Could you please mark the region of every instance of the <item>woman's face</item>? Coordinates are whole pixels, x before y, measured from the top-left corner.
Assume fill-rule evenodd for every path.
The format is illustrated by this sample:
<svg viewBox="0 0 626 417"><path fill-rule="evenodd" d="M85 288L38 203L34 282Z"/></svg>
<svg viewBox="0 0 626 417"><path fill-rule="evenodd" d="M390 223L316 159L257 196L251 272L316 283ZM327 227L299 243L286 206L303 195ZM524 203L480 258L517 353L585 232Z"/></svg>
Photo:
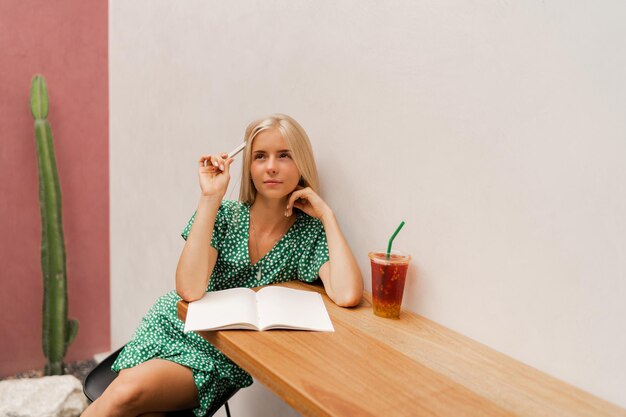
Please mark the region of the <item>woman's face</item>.
<svg viewBox="0 0 626 417"><path fill-rule="evenodd" d="M260 195L269 199L281 199L287 196L295 190L299 182L300 174L292 157L291 152L278 129L268 129L257 134L253 141L251 155L250 171L252 180L257 192L257 197Z"/></svg>

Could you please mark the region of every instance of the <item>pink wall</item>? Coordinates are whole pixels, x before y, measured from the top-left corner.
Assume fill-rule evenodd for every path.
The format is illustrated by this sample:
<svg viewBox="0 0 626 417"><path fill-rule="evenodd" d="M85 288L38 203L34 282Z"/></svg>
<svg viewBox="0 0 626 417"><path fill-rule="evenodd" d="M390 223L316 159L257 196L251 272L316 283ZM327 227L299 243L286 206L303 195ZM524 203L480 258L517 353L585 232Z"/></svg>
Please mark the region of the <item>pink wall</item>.
<svg viewBox="0 0 626 417"><path fill-rule="evenodd" d="M49 120L51 124L63 197L63 220L66 243L70 317L79 319L80 328L76 339L69 349L65 360L83 359L110 348L109 271L108 97L108 0L1 0L0 5L0 315L0 377L28 369L42 368L44 363L41 345L42 274L40 260L41 223L38 201L38 184L33 121L29 107L29 92L32 75L42 73L47 80L50 100Z"/></svg>

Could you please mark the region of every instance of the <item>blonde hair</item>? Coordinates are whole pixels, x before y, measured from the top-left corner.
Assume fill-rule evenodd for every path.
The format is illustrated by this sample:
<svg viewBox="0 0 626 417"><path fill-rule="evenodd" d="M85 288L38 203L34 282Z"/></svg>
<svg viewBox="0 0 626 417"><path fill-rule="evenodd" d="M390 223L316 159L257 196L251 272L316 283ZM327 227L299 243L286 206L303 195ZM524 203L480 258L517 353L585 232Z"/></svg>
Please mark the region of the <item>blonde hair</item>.
<svg viewBox="0 0 626 417"><path fill-rule="evenodd" d="M265 130L276 129L280 132L286 143L290 151L295 164L301 176L299 184L304 187L310 187L315 193L319 194L319 183L317 170L313 155L312 148L308 136L299 123L289 116L282 114L273 114L267 117L253 121L248 126L245 132L246 147L244 151L244 156L242 166L242 177L240 190L239 201L245 203L252 204L256 197L256 191L250 174L250 170L252 147L252 143L257 134Z"/></svg>

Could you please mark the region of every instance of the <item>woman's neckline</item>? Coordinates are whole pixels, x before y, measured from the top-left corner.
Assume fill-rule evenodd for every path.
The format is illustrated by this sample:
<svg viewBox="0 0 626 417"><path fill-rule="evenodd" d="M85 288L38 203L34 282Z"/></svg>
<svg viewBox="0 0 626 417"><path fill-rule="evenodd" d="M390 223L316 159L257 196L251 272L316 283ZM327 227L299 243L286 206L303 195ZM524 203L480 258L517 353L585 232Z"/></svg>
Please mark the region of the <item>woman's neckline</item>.
<svg viewBox="0 0 626 417"><path fill-rule="evenodd" d="M251 216L250 214L251 204L245 202L246 210L246 232L247 230L246 239L246 251L248 264L252 267L256 267L258 265L273 253L281 244L292 232L296 227L299 222L302 215L298 210L293 210L293 214L296 216L296 220L293 223L276 243L272 247L269 251L266 252L263 256L258 259L256 263L252 264L249 247L250 233Z"/></svg>

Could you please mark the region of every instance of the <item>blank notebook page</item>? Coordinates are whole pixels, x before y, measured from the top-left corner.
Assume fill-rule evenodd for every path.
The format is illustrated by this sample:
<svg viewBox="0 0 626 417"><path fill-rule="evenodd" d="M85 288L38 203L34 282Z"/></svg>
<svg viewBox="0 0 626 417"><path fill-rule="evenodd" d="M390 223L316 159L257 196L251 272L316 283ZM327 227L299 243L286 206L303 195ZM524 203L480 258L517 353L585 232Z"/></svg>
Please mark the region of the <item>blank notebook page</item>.
<svg viewBox="0 0 626 417"><path fill-rule="evenodd" d="M235 323L250 323L257 324L257 318L255 294L252 290L245 288L235 288L216 292L207 292L202 299L189 303L185 326L185 331L203 330L203 329L219 327Z"/></svg>
<svg viewBox="0 0 626 417"><path fill-rule="evenodd" d="M315 292L298 290L273 286L259 290L256 297L259 301L259 315L261 319L260 328L271 325L279 325L291 327L295 327L312 330L327 331L334 331L332 323L324 305L321 295Z"/></svg>

